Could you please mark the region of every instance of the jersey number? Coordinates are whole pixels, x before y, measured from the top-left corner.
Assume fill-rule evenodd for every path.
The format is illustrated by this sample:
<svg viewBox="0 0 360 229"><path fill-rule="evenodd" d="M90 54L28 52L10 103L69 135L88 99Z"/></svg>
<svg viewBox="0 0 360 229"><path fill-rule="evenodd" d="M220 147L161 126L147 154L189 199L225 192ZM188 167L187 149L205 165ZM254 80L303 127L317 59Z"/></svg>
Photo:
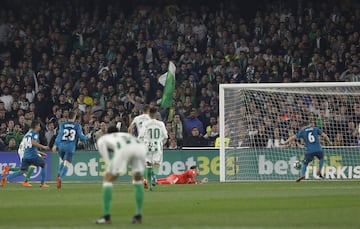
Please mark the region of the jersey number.
<svg viewBox="0 0 360 229"><path fill-rule="evenodd" d="M159 128L155 128L153 129L149 129L147 130L149 135L150 139L159 139L160 137L160 130Z"/></svg>
<svg viewBox="0 0 360 229"><path fill-rule="evenodd" d="M31 137L27 137L29 138L25 138L24 141L24 147L27 148L32 148L32 141Z"/></svg>
<svg viewBox="0 0 360 229"><path fill-rule="evenodd" d="M74 129L64 129L62 139L64 141L73 141L75 140L76 132Z"/></svg>
<svg viewBox="0 0 360 229"><path fill-rule="evenodd" d="M312 132L309 132L308 135L308 141L311 143L315 142L315 138Z"/></svg>

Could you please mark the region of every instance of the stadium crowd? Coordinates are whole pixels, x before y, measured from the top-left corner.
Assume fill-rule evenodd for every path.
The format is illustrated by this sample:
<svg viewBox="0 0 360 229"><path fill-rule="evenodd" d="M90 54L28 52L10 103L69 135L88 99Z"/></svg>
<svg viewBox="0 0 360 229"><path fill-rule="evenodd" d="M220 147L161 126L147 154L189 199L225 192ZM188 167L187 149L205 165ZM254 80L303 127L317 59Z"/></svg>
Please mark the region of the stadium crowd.
<svg viewBox="0 0 360 229"><path fill-rule="evenodd" d="M254 1L257 7L245 16L241 14L247 7L240 1L157 1L157 3L135 0L125 6L122 1L49 1L33 0L30 5L18 0L5 1L0 12L0 150L15 150L29 127L32 120L38 119L43 125L42 142L49 145L59 123L67 118L70 110L77 112L85 134L92 133L93 141L78 148L93 149L95 140L107 131L109 124L116 124L121 130L126 131L133 118L141 113L142 106L147 103L152 107L158 107L160 120L164 121L170 135L165 148L174 149L184 146L214 146L218 134L218 86L222 83L320 82L360 81L359 49L360 41L360 7L353 1L310 1L302 0ZM173 94L173 108L160 108L163 86L157 80L166 71L170 60L176 64L176 88ZM353 108L348 106L347 113Z"/></svg>

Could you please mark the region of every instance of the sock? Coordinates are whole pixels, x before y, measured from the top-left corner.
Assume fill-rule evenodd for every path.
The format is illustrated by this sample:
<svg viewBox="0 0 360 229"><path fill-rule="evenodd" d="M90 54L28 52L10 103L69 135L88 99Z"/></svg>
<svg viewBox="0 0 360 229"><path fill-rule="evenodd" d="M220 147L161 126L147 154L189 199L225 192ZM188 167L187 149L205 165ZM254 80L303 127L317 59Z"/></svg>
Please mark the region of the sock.
<svg viewBox="0 0 360 229"><path fill-rule="evenodd" d="M18 176L22 175L21 171L17 171L13 173L12 173L7 176L7 179L10 180Z"/></svg>
<svg viewBox="0 0 360 229"><path fill-rule="evenodd" d="M158 174L159 170L159 168L155 167L153 169L153 174L156 176Z"/></svg>
<svg viewBox="0 0 360 229"><path fill-rule="evenodd" d="M307 164L303 163L303 165L301 171L301 175L304 176L306 172L307 166Z"/></svg>
<svg viewBox="0 0 360 229"><path fill-rule="evenodd" d="M20 171L20 168L16 167L14 168L10 168L9 172L10 171L14 171L12 172L19 171Z"/></svg>
<svg viewBox="0 0 360 229"><path fill-rule="evenodd" d="M58 173L58 175L60 175L62 170L63 170L64 164L62 161L59 166Z"/></svg>
<svg viewBox="0 0 360 229"><path fill-rule="evenodd" d="M135 183L134 181L135 193L135 199L136 211L136 215L141 215L142 213L143 204L144 198L144 193L143 182L141 181L136 181Z"/></svg>
<svg viewBox="0 0 360 229"><path fill-rule="evenodd" d="M152 184L155 185L156 185L156 179L157 181L156 177L157 173L158 175L159 169L160 168L154 167L152 173Z"/></svg>
<svg viewBox="0 0 360 229"><path fill-rule="evenodd" d="M68 170L68 166L63 166L62 171L61 169L60 176L60 177L62 181L65 176Z"/></svg>
<svg viewBox="0 0 360 229"><path fill-rule="evenodd" d="M110 215L110 206L112 198L112 194L113 184L109 182L104 182L103 185L102 193L103 207L103 211L104 215Z"/></svg>
<svg viewBox="0 0 360 229"><path fill-rule="evenodd" d="M46 167L42 168L41 169L41 184L44 184L46 176Z"/></svg>
<svg viewBox="0 0 360 229"><path fill-rule="evenodd" d="M320 159L319 162L319 173L321 173L324 163L324 159Z"/></svg>
<svg viewBox="0 0 360 229"><path fill-rule="evenodd" d="M24 181L27 182L28 182L31 176L32 175L35 168L36 167L30 166L27 173Z"/></svg>
<svg viewBox="0 0 360 229"><path fill-rule="evenodd" d="M147 167L145 171L145 175L149 185L149 189L151 188L152 176L151 177L152 173L152 167Z"/></svg>

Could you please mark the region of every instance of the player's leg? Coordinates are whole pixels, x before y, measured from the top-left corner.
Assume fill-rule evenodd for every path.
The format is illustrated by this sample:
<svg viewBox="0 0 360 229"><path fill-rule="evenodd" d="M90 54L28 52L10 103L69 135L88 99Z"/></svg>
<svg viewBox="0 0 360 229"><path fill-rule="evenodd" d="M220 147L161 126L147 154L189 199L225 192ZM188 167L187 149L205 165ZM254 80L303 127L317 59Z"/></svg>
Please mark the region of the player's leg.
<svg viewBox="0 0 360 229"><path fill-rule="evenodd" d="M154 154L153 155L153 167L151 175L151 182L152 186L155 186L157 181L157 178L156 178L159 171L160 165L162 162L163 158L163 154L162 152L158 152Z"/></svg>
<svg viewBox="0 0 360 229"><path fill-rule="evenodd" d="M178 178L173 174L165 178L163 178L157 179L157 184L176 184L176 183L178 180Z"/></svg>
<svg viewBox="0 0 360 229"><path fill-rule="evenodd" d="M112 198L113 187L113 183L117 176L111 174L107 172L105 174L102 186L102 199L103 213L103 217L102 217L94 222L97 224L110 224L111 222L111 217L110 210Z"/></svg>
<svg viewBox="0 0 360 229"><path fill-rule="evenodd" d="M102 217L95 221L96 224L110 224L111 222L110 208L111 204L113 188L113 182L116 178L118 176L111 174L114 169L112 161L109 160L108 151L108 142L106 142L104 138L100 138L97 143L99 152L102 157L104 157L104 156L108 158L105 162L106 168L105 174L103 179L102 190L102 201L103 213L103 217ZM114 160L116 156L117 155L115 155Z"/></svg>
<svg viewBox="0 0 360 229"><path fill-rule="evenodd" d="M59 149L58 150L58 151L60 162L58 170L57 179L56 177L57 184L57 188L60 189L61 187L61 183L60 174L63 169L64 165L64 160L65 152Z"/></svg>
<svg viewBox="0 0 360 229"><path fill-rule="evenodd" d="M305 176L308 164L313 160L314 156L314 154L312 153L306 153L304 158L303 165L301 171L301 175L296 181L296 182L300 182L301 180L305 179Z"/></svg>
<svg viewBox="0 0 360 229"><path fill-rule="evenodd" d="M32 175L34 170L35 170L36 166L30 165L26 174L26 176L24 182L21 184L25 187L29 187L33 186L29 183L29 180L31 176Z"/></svg>
<svg viewBox="0 0 360 229"><path fill-rule="evenodd" d="M151 192L152 188L151 182L153 170L152 163L149 161L146 162L145 175L145 179L147 180L148 186L148 188Z"/></svg>
<svg viewBox="0 0 360 229"><path fill-rule="evenodd" d="M319 160L319 168L317 174L320 178L324 178L323 174L322 176L322 171L324 164L324 153L322 152L318 152L316 155L316 156Z"/></svg>
<svg viewBox="0 0 360 229"><path fill-rule="evenodd" d="M1 186L5 186L7 182L7 180L10 180L23 174L26 172L31 163L30 162L28 159L24 159L24 161L23 159L20 167L20 170L16 171L15 172L8 175L3 176L1 182Z"/></svg>
<svg viewBox="0 0 360 229"><path fill-rule="evenodd" d="M45 181L47 173L46 168L46 163L44 159L40 157L36 157L38 158L32 159L32 163L33 165L38 166L41 168L41 174L40 172L41 177L40 186L42 188L47 188L50 186L46 184Z"/></svg>
<svg viewBox="0 0 360 229"><path fill-rule="evenodd" d="M157 182L157 175L159 171L160 164L156 163L154 163L152 172L151 176L152 176L151 182L152 186L155 186Z"/></svg>
<svg viewBox="0 0 360 229"><path fill-rule="evenodd" d="M157 179L157 184L171 184L171 182L167 179L169 178L159 178L161 179Z"/></svg>
<svg viewBox="0 0 360 229"><path fill-rule="evenodd" d="M60 189L61 187L62 182L68 171L68 169L72 161L73 155L73 153L71 152L64 152L63 155L63 165L61 170L57 178L57 188Z"/></svg>
<svg viewBox="0 0 360 229"><path fill-rule="evenodd" d="M140 172L134 172L133 177L133 183L135 191L135 206L136 208L135 215L132 220L132 223L141 223L142 213L144 198L144 193L143 182L142 182L144 178L143 174Z"/></svg>
<svg viewBox="0 0 360 229"><path fill-rule="evenodd" d="M72 154L70 153L66 153L65 156L68 159L64 159L63 166L63 167L59 175L61 180L63 180L66 175L68 171L68 167L70 166L72 159Z"/></svg>
<svg viewBox="0 0 360 229"><path fill-rule="evenodd" d="M144 190L142 186L142 182L144 178L144 172L145 168L144 167L146 155L146 148L142 145L136 145L137 149L134 154L135 159L132 160L132 165L131 165L133 176L133 181L135 192L135 205L136 209L135 214L132 219L131 223L134 224L142 223L142 216L144 197Z"/></svg>
<svg viewBox="0 0 360 229"><path fill-rule="evenodd" d="M6 165L2 171L2 177L6 176L10 171L18 171L21 169L17 168L12 168L8 165Z"/></svg>

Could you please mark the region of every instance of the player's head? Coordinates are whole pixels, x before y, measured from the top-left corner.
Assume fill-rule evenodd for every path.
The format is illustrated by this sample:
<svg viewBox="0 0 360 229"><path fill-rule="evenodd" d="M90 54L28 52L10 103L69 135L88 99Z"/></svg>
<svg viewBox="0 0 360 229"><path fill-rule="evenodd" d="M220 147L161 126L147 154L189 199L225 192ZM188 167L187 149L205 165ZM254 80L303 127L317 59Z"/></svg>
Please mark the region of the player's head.
<svg viewBox="0 0 360 229"><path fill-rule="evenodd" d="M157 109L153 107L149 109L149 115L152 119L156 119L157 113Z"/></svg>
<svg viewBox="0 0 360 229"><path fill-rule="evenodd" d="M36 131L40 131L41 130L41 126L39 121L37 120L33 120L31 124L31 129L35 130Z"/></svg>
<svg viewBox="0 0 360 229"><path fill-rule="evenodd" d="M197 166L195 165L194 165L190 167L190 169L195 171L197 175L200 173L200 172Z"/></svg>
<svg viewBox="0 0 360 229"><path fill-rule="evenodd" d="M150 108L148 104L145 104L142 109L142 112L145 114L149 114L149 112Z"/></svg>
<svg viewBox="0 0 360 229"><path fill-rule="evenodd" d="M194 165L189 168L191 169L196 169L197 167L198 166Z"/></svg>
<svg viewBox="0 0 360 229"><path fill-rule="evenodd" d="M308 121L304 121L300 123L300 128L304 128L308 126L309 124L309 122Z"/></svg>
<svg viewBox="0 0 360 229"><path fill-rule="evenodd" d="M70 111L69 114L68 118L69 116L69 120L74 121L76 118L76 113L72 111Z"/></svg>
<svg viewBox="0 0 360 229"><path fill-rule="evenodd" d="M107 133L114 133L119 132L117 128L118 127L111 125L113 126L109 126L107 130Z"/></svg>

